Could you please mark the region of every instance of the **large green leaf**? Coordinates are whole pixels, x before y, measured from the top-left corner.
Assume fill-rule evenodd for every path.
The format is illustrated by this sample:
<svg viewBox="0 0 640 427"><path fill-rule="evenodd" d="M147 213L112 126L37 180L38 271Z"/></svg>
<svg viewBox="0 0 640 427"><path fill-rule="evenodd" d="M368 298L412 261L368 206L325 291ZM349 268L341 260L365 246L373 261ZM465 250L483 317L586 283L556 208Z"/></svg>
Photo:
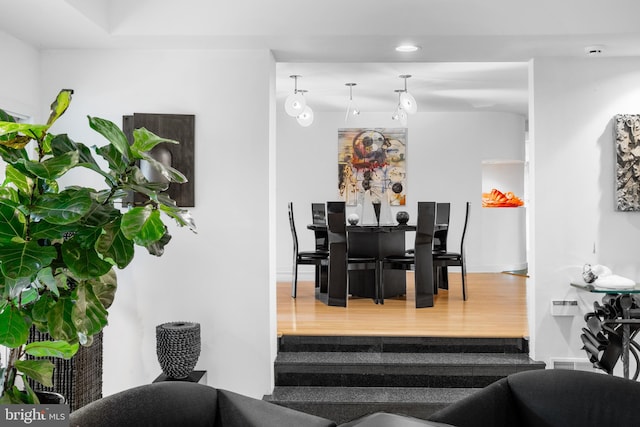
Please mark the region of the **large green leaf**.
<svg viewBox="0 0 640 427"><path fill-rule="evenodd" d="M48 240L62 240L66 233L70 233L74 231L78 228L78 225L73 223L69 224L53 224L43 220L38 222L32 222L30 225L30 235L33 240L45 239Z"/></svg>
<svg viewBox="0 0 640 427"><path fill-rule="evenodd" d="M33 139L37 139L41 138L48 128L46 125L39 124L19 123L0 121L0 135L12 134L16 133L20 133L28 137ZM0 144L9 145L4 141L0 141Z"/></svg>
<svg viewBox="0 0 640 427"><path fill-rule="evenodd" d="M98 278L88 279L87 281L92 287L94 293L106 310L108 309L114 301L117 288L117 277L115 269L112 268L108 273Z"/></svg>
<svg viewBox="0 0 640 427"><path fill-rule="evenodd" d="M140 158L146 161L164 177L171 182L181 183L185 183L188 181L185 175L179 171L169 166L168 166L157 160L148 153L140 153Z"/></svg>
<svg viewBox="0 0 640 427"><path fill-rule="evenodd" d="M195 222L189 210L180 208L173 206L168 206L163 204L159 204L159 209L175 220L180 226L186 226L195 233L197 232Z"/></svg>
<svg viewBox="0 0 640 427"><path fill-rule="evenodd" d="M95 160L89 148L85 145L81 143L78 143L72 140L65 134L61 134L54 137L51 142L51 148L54 155L59 156L65 153L72 152L78 152L79 156L78 162L76 166L80 166L88 168L102 175L106 178L111 179L112 177L99 166Z"/></svg>
<svg viewBox="0 0 640 427"><path fill-rule="evenodd" d="M33 185L34 181L30 176L26 175L15 167L11 165L7 165L5 172L6 177L6 181L13 183L20 192L28 196L32 195L33 189Z"/></svg>
<svg viewBox="0 0 640 427"><path fill-rule="evenodd" d="M30 378L40 383L46 387L52 387L53 385L52 379L54 367L54 364L48 360L20 360L15 363L16 368Z"/></svg>
<svg viewBox="0 0 640 427"><path fill-rule="evenodd" d="M41 162L22 160L20 163L31 173L36 176L46 180L54 180L65 174L69 170L77 165L79 160L79 151L71 151L45 160Z"/></svg>
<svg viewBox="0 0 640 427"><path fill-rule="evenodd" d="M19 310L10 304L4 310L0 312L0 345L11 348L16 348L25 343L27 340L29 333L29 326Z"/></svg>
<svg viewBox="0 0 640 427"><path fill-rule="evenodd" d="M92 190L87 188L72 188L59 193L49 194L45 194L38 198L31 207L35 219L42 219L50 223L57 224L68 224L77 221L87 213L92 205L90 194Z"/></svg>
<svg viewBox="0 0 640 427"><path fill-rule="evenodd" d="M78 334L86 337L90 337L99 332L108 324L107 319L108 313L96 295L94 294L92 286L84 282L80 282L73 292L72 297L75 303L73 307L72 314L73 323L76 328Z"/></svg>
<svg viewBox="0 0 640 427"><path fill-rule="evenodd" d="M78 339L72 316L73 307L75 303L72 298L70 296L60 298L49 310L47 314L48 333L56 340L62 340L70 343L74 343L78 342Z"/></svg>
<svg viewBox="0 0 640 427"><path fill-rule="evenodd" d="M128 159L124 157L116 148L113 144L109 144L102 147L93 147L98 154L106 160L111 170L118 174L124 174L127 169L128 165Z"/></svg>
<svg viewBox="0 0 640 427"><path fill-rule="evenodd" d="M66 110L70 104L72 95L74 91L71 89L61 89L57 96L55 101L51 104L51 108L50 115L47 122L47 128L51 126Z"/></svg>
<svg viewBox="0 0 640 427"><path fill-rule="evenodd" d="M24 240L26 228L25 219L14 203L5 199L0 199L0 243L7 242L17 242Z"/></svg>
<svg viewBox="0 0 640 427"><path fill-rule="evenodd" d="M134 243L125 236L120 227L120 220L104 227L104 232L98 239L96 243L96 251L107 261L122 269L126 267L130 263L134 256Z"/></svg>
<svg viewBox="0 0 640 427"><path fill-rule="evenodd" d="M78 343L72 344L65 341L60 340L56 341L38 341L29 343L25 347L25 352L30 355L36 357L51 357L69 359L75 355L79 347Z"/></svg>
<svg viewBox="0 0 640 427"><path fill-rule="evenodd" d="M143 127L144 128L135 129L133 132L133 137L134 141L131 146L131 150L139 157L140 153L151 151L157 144L164 143L179 144L179 142L174 140L170 139L163 138L155 134Z"/></svg>
<svg viewBox="0 0 640 427"><path fill-rule="evenodd" d="M84 279L101 276L105 274L111 269L112 265L108 262L103 260L95 250L91 248L83 247L73 239L63 244L61 248L62 258L75 277L79 279Z"/></svg>
<svg viewBox="0 0 640 427"><path fill-rule="evenodd" d="M116 149L124 158L127 164L132 157L130 146L128 141L125 135L119 127L109 120L89 116L90 127L104 136Z"/></svg>
<svg viewBox="0 0 640 427"><path fill-rule="evenodd" d="M137 245L146 246L161 239L165 233L166 228L160 217L160 212L149 206L137 207L130 210L124 214L122 219L121 228L126 238L133 240Z"/></svg>
<svg viewBox="0 0 640 427"><path fill-rule="evenodd" d="M40 246L36 241L20 242L7 242L0 245L0 268L4 276L12 279L25 278L33 278L39 270L50 265L53 259L57 258L57 253L54 247L48 246Z"/></svg>

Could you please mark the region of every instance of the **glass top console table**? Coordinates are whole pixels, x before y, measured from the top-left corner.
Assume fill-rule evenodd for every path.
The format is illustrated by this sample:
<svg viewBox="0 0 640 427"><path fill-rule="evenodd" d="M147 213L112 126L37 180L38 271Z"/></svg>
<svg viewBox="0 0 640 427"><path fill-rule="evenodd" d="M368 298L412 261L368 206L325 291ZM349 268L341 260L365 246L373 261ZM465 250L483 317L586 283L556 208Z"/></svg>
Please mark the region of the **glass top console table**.
<svg viewBox="0 0 640 427"><path fill-rule="evenodd" d="M609 327L610 334L615 332L616 327L622 329L621 343L622 345L621 357L623 366L623 374L624 378L629 379L629 357L632 352L636 363L636 370L633 380L637 379L640 368L640 360L638 354L640 347L634 340L635 336L640 329L640 294L640 285L636 284L635 288L620 289L598 288L590 284L583 282L570 282L571 286L584 291L596 294L603 294L602 302L604 305L601 310L605 315L601 322L602 327ZM597 313L588 313L584 316L590 329L592 329L588 319L591 317L599 317Z"/></svg>

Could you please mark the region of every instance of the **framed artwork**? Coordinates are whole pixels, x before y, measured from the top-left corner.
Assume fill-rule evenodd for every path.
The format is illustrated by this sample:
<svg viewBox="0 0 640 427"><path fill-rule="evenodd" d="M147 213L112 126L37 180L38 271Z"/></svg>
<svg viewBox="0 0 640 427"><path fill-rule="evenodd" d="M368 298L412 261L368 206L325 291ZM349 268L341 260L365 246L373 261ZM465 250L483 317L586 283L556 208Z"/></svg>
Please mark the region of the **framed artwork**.
<svg viewBox="0 0 640 427"><path fill-rule="evenodd" d="M406 204L406 162L407 128L343 128L338 130L338 188L340 198L350 206L355 206L368 190L373 198L381 201L386 197L390 206L401 206Z"/></svg>
<svg viewBox="0 0 640 427"><path fill-rule="evenodd" d="M150 152L153 158L175 168L185 175L188 181L181 184L171 182L167 192L179 207L195 207L195 169L195 115L138 113L131 115L123 116L123 131L131 143L133 139L133 129L144 127L155 134L165 138L176 140L179 144L160 143ZM161 182L166 179L161 176L154 176L155 171L140 165L148 180ZM140 202L145 200L134 200L134 202Z"/></svg>
<svg viewBox="0 0 640 427"><path fill-rule="evenodd" d="M619 211L640 211L640 115L636 114L621 114L615 116L614 131L616 150L616 209Z"/></svg>

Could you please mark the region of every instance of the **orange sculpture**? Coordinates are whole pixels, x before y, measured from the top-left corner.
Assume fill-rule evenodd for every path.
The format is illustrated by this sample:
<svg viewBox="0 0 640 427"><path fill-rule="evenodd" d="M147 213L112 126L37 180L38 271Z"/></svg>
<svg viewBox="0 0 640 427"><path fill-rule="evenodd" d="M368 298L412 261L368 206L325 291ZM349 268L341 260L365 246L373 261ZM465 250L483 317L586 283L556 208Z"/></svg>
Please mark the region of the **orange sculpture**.
<svg viewBox="0 0 640 427"><path fill-rule="evenodd" d="M514 193L510 192L503 193L498 190L494 188L490 193L482 193L482 207L516 207L523 206L524 203L521 199L514 195Z"/></svg>

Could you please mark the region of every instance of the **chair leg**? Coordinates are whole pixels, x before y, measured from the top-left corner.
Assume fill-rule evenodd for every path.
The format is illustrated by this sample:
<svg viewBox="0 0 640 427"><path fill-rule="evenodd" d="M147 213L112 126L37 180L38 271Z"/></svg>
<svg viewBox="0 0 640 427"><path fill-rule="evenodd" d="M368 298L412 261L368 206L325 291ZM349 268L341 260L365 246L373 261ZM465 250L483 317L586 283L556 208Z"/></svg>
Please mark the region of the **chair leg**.
<svg viewBox="0 0 640 427"><path fill-rule="evenodd" d="M437 295L440 282L441 267L435 266L433 269L433 274L432 272L433 278L433 291L434 295Z"/></svg>
<svg viewBox="0 0 640 427"><path fill-rule="evenodd" d="M297 277L298 265L296 261L295 260L293 265L292 282L292 298L296 298L297 292Z"/></svg>
<svg viewBox="0 0 640 427"><path fill-rule="evenodd" d="M465 261L461 262L462 286L463 300L464 301L468 300L467 299L466 279L466 267L464 262Z"/></svg>
<svg viewBox="0 0 640 427"><path fill-rule="evenodd" d="M377 261L375 265L375 270L374 277L375 285L374 298L375 304L379 304L379 279L380 281L379 274L379 264Z"/></svg>
<svg viewBox="0 0 640 427"><path fill-rule="evenodd" d="M378 294L377 298L377 302L382 305L384 304L384 266L383 262L379 262L378 265L377 271L378 275L378 287L377 292Z"/></svg>

